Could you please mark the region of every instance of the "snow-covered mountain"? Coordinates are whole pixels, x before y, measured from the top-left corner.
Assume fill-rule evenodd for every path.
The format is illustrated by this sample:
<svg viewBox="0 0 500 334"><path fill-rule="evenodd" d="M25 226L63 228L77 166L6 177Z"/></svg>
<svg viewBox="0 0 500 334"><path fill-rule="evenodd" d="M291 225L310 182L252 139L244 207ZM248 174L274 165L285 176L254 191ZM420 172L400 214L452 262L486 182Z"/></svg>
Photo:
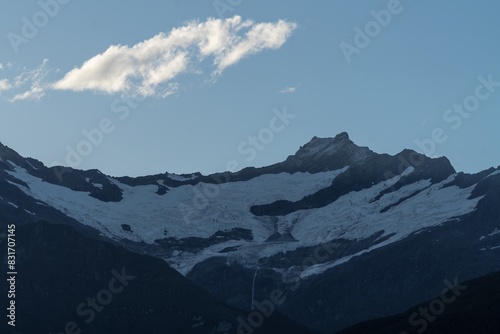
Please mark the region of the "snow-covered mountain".
<svg viewBox="0 0 500 334"><path fill-rule="evenodd" d="M276 307L292 318L312 328L327 332L366 319L398 312L435 294L444 278L470 279L500 269L500 169L493 168L474 175L457 173L446 158L432 159L407 149L396 155L378 154L354 144L344 132L333 138L314 138L281 163L261 168L249 168L233 173L175 175L168 173L136 178L107 176L96 170L82 171L59 167L47 168L34 159L24 158L5 146L0 146L0 216L6 221L26 223L40 219L73 225L86 232L98 231L101 238L120 244L131 250L163 258L169 265L230 305L243 309L251 309L254 300L267 300L274 289L280 289L286 293L288 301ZM379 305L381 299L394 301L387 305Z"/></svg>

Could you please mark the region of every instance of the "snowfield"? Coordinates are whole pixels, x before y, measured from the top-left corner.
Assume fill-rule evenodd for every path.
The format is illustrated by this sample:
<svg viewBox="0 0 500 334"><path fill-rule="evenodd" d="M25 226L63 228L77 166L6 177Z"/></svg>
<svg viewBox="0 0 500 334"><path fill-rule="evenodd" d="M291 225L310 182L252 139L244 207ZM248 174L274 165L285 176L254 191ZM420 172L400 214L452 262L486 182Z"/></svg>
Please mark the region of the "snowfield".
<svg viewBox="0 0 500 334"><path fill-rule="evenodd" d="M389 237L357 253L338 260L312 266L302 270L301 277L316 275L347 261L353 257L400 240L412 234L443 223L473 211L482 197L468 199L474 186L464 189L454 186L443 187L453 181L456 174L437 184L431 184L430 180L422 180L386 194L374 202L374 198L383 190L389 188L404 176L414 172L411 167L398 176L374 185L370 188L346 194L325 207L296 211L284 216L270 217L256 217L250 211L251 206L273 203L278 200L297 201L330 185L337 176L346 171L348 167L339 170L312 174L306 173L293 173L267 174L244 181L227 183L218 185L202 183L172 187L163 195L156 194L158 187L154 185L138 186L129 186L109 177L123 192L123 199L119 202L104 202L92 197L86 192L80 192L46 182L29 174L26 170L12 163L14 170L8 174L29 184L29 189L17 183L13 184L43 204L49 205L80 222L97 229L104 235L116 240L125 239L152 244L158 239L173 237L179 239L190 237L208 238L218 231L229 231L236 228L249 229L253 236L253 241L233 240L209 246L195 254L188 252L177 251L166 261L185 276L197 263L214 256L221 256L220 251L228 247L236 247L231 251L223 254L231 261L237 261L246 267L257 268L259 259L303 247L315 246L335 239L362 240L380 232ZM265 241L276 232L289 234L298 241ZM122 230L122 224L130 225L131 231Z"/></svg>
<svg viewBox="0 0 500 334"><path fill-rule="evenodd" d="M263 175L244 182L235 182L218 185L202 183L171 188L164 196L156 195L157 187L152 185L132 187L112 178L108 179L123 190L123 199L119 202L104 202L92 197L86 192L78 192L62 186L51 184L31 175L24 169L11 163L15 171L8 173L29 185L29 189L21 185L13 183L27 194L57 209L84 224L96 228L106 236L117 239L125 238L134 241L141 241L151 244L157 239L168 237L180 238L193 237L208 238L216 232L238 228L243 228L251 230L256 241L264 241L273 233L249 212L250 207L259 204L265 204L280 200L296 201L321 189L330 185L334 178L347 169L314 174L304 173L290 174L286 173ZM121 224L127 224L131 226L133 233L122 230ZM189 216L188 221L182 210L186 207L194 214ZM207 199L207 203L199 202L199 198Z"/></svg>

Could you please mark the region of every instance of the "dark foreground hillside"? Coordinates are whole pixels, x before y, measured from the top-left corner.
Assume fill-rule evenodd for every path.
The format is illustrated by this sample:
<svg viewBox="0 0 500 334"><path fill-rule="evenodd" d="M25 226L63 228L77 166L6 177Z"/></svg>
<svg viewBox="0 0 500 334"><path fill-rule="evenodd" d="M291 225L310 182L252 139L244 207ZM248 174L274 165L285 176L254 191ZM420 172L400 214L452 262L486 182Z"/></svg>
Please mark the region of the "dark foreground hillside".
<svg viewBox="0 0 500 334"><path fill-rule="evenodd" d="M248 326L248 314L224 305L175 271L160 259L133 253L109 243L86 237L68 226L42 222L18 227L16 233L17 253L16 310L16 326L6 328L6 315L2 315L1 333L20 333L24 334L43 333L91 334L135 333L147 334L160 333L235 333L239 325L243 333L313 333L275 312L269 317L255 317L252 323L261 325L254 328ZM6 309L6 285L2 284L0 290L2 298L2 310ZM2 267L6 268L5 257L2 257ZM5 247L4 238L0 244Z"/></svg>
<svg viewBox="0 0 500 334"><path fill-rule="evenodd" d="M378 319L361 323L341 331L336 334L384 334L388 333L401 334L415 333L436 334L500 334L500 271L480 278L460 283L455 292L450 290L442 296L438 296L434 299L414 307L405 312L395 316ZM441 304L445 306L440 309Z"/></svg>

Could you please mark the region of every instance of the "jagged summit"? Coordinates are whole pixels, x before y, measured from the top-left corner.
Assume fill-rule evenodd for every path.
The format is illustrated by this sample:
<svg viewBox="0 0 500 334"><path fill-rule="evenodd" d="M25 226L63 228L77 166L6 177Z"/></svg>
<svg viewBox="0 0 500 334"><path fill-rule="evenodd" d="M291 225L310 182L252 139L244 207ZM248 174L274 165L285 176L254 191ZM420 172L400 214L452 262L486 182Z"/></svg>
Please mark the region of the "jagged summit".
<svg viewBox="0 0 500 334"><path fill-rule="evenodd" d="M367 153L368 149L364 148L358 146L350 140L349 135L345 132L343 132L332 138L320 138L315 136L306 144L299 149L295 155L298 156L310 158L327 155L330 156L343 153L348 154Z"/></svg>
<svg viewBox="0 0 500 334"><path fill-rule="evenodd" d="M293 155L287 158L286 163L297 166L308 166L307 171L314 171L328 169L333 167L337 168L352 165L362 164L374 154L371 150L366 147L360 147L351 141L347 132L342 132L332 138L320 138L315 136L306 144L300 147L298 151Z"/></svg>
<svg viewBox="0 0 500 334"><path fill-rule="evenodd" d="M318 147L324 148L332 146L338 146L355 145L350 139L347 132L342 132L334 137L330 137L322 138L315 136L306 144L300 148L320 148Z"/></svg>

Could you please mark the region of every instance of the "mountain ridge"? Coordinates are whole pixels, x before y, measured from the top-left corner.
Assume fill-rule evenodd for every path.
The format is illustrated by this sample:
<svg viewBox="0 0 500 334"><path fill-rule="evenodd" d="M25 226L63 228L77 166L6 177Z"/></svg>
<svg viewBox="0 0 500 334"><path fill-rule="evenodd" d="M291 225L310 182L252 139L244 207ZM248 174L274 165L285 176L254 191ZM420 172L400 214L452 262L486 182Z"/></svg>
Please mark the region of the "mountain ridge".
<svg viewBox="0 0 500 334"><path fill-rule="evenodd" d="M307 159L312 159L309 163L321 164L326 159L336 158L338 160L357 162L359 163L364 161L372 155L390 156L395 157L402 155L407 156L425 156L411 149L404 149L399 153L392 155L385 153L377 153L364 146L359 146L352 141L347 132L342 132L332 137L320 137L314 136L306 143L298 148L294 154L288 156L285 160L261 167L248 167L236 172L225 171L206 174L198 172L177 174L169 173L168 171L147 175L143 175L132 177L126 175L122 176L104 175L119 179L139 179L154 176L176 175L184 177L207 177L224 173L238 175L246 170L267 169L274 166L282 166L287 164L295 164L301 165ZM11 161L16 162L25 159L32 164L31 168L35 169L44 166L50 169L60 169L63 171L55 171L59 174L64 174L70 170L81 171L97 171L102 174L97 168L82 170L64 166L59 166L47 167L40 161L31 157L23 157L17 153L14 149L2 144L0 140L0 159L10 158ZM429 159L445 159L450 163L446 157L440 157L436 158L426 157ZM311 154L311 149L317 149L316 154Z"/></svg>
<svg viewBox="0 0 500 334"><path fill-rule="evenodd" d="M442 273L435 266L447 268L446 274L470 279L500 268L500 259L495 255L500 244L500 235L493 232L500 228L500 214L496 204L500 199L500 170L493 168L475 174L457 173L446 157L430 158L406 148L396 155L379 154L353 143L346 132L331 138L313 138L282 162L259 168L246 168L235 173L227 172L208 175L194 174L177 175L166 173L133 178L107 176L97 170L84 171L61 167L46 167L4 146L0 147L0 216L3 221L28 225L39 220L54 221L74 227L86 235L164 260L174 269L232 307L250 312L254 300L268 300L272 289L285 289L289 302L276 308L306 326L325 333L346 327L360 321L401 312L438 289L441 283L438 275L424 275L428 271ZM350 300L349 293L367 301L367 306L338 302ZM396 301L392 307L377 307L378 297ZM295 291L288 289L292 280L300 283ZM455 258L455 266L445 263L445 258ZM396 299L410 287L402 301ZM380 293L372 291L369 287L379 287ZM394 290L383 288L386 284L393 286Z"/></svg>

